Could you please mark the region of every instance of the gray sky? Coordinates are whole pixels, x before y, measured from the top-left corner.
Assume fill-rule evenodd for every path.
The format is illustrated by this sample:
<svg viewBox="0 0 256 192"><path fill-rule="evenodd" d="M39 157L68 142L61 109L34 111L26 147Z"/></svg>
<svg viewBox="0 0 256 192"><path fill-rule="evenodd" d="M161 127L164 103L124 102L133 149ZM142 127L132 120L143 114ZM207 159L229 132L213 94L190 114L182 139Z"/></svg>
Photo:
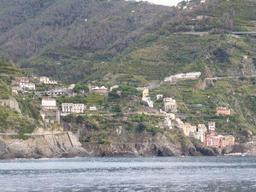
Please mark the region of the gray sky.
<svg viewBox="0 0 256 192"><path fill-rule="evenodd" d="M177 3L178 3L182 1L183 0L144 0L142 1L147 1L155 4L164 5L171 6L175 5L176 7Z"/></svg>

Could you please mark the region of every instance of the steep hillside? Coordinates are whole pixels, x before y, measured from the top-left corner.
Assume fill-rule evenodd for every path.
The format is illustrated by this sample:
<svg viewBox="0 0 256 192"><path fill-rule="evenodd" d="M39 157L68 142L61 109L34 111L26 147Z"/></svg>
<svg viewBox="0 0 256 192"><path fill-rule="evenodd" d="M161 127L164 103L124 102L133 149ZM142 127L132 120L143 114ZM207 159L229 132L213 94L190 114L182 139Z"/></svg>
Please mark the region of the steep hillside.
<svg viewBox="0 0 256 192"><path fill-rule="evenodd" d="M0 59L0 69L2 73L0 75L0 133L10 132L19 133L19 138L25 138L23 134L26 133L30 133L34 130L37 125L40 118L39 115L38 107L35 106L30 96L23 98L22 96L16 95L17 96L12 95L12 90L10 85L16 76L20 75L25 74L25 72L15 67L12 63L7 62L2 56Z"/></svg>
<svg viewBox="0 0 256 192"><path fill-rule="evenodd" d="M254 37L237 36L230 33L234 31L254 31L256 18L255 13L256 2L247 0L210 0L201 4L197 1L192 1L186 5L187 9L182 9L153 5L141 2L111 1L88 1L80 0L72 1L68 0L62 1L58 0L48 1L35 0L33 1L20 1L16 3L5 1L0 2L0 19L1 23L0 38L0 46L1 54L14 61L23 68L32 68L34 72L40 75L52 76L56 79L66 82L76 82L85 83L104 78L109 84L126 82L135 85L144 85L153 80L162 80L167 75L185 71L198 70L204 72L204 76L221 76L254 73L255 52ZM250 66L241 65L241 56L249 56ZM127 77L128 73L134 76Z"/></svg>
<svg viewBox="0 0 256 192"><path fill-rule="evenodd" d="M211 120L216 121L220 132L233 134L245 141L248 135L247 129L255 132L256 123L254 118L256 114L254 110L255 96L256 55L255 34L238 34L233 32L254 32L256 25L256 2L247 0L210 0L205 3L199 3L199 1L192 1L186 5L187 9L182 5L180 9L176 7L168 7L153 5L141 2L111 1L58 0L50 1L43 1L39 0L29 1L24 0L16 3L5 1L0 2L0 19L1 23L0 38L0 54L17 63L20 67L37 74L50 76L69 84L73 83L103 85L108 86L119 84L135 86L146 86L150 83L161 83L165 77L181 72L202 71L201 78L197 81L188 81L180 82L174 85L164 84L150 93L154 98L157 92L177 99L179 112L184 116L183 120L194 124ZM232 109L233 113L229 118L215 116L217 106L226 106ZM217 77L233 77L214 81L205 87L204 78ZM8 85L11 81L10 77L2 76L6 83L1 83L8 97ZM160 102L155 106L160 110L164 104ZM208 106L201 109L194 107L199 104ZM98 104L106 102L103 97ZM28 99L28 103L33 99Z"/></svg>
<svg viewBox="0 0 256 192"><path fill-rule="evenodd" d="M90 1L78 0L74 1L68 0L43 1L37 0L35 1L24 1L17 4L13 4L6 1L1 2L1 9L0 13L2 24L0 45L3 55L19 63L23 67L34 67L40 72L51 76L55 75L59 71L56 77L62 80L72 80L73 82L86 78L84 77L100 71L93 66L95 61L110 60L118 53L121 53L124 49L138 39L145 28L153 24L164 15L166 11L172 9L167 7L150 5L146 3L133 3L121 1L115 1L111 2L103 1ZM69 76L74 74L76 74L75 78ZM23 17L19 17L21 11ZM66 71L70 71L68 75Z"/></svg>

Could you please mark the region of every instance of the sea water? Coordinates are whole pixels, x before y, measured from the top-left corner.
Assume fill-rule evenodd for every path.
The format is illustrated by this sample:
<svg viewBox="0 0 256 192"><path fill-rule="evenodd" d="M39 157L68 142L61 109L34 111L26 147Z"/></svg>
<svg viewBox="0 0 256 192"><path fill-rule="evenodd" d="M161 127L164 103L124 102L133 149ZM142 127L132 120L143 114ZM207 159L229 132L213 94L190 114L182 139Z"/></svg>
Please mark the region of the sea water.
<svg viewBox="0 0 256 192"><path fill-rule="evenodd" d="M0 160L0 191L61 191L65 192L76 191L172 191L247 191L256 191L256 157L156 157L122 158L102 157L100 158L80 158L58 159L15 160Z"/></svg>

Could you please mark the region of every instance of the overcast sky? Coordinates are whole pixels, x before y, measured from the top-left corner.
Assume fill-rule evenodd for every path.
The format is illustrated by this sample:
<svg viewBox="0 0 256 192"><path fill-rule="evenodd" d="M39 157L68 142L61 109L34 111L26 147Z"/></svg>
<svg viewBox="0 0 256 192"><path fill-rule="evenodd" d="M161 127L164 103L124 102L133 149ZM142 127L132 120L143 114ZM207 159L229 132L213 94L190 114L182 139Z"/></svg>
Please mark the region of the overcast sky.
<svg viewBox="0 0 256 192"><path fill-rule="evenodd" d="M155 4L164 5L171 6L175 5L176 7L177 3L178 3L182 1L183 0L144 0L142 1L147 1Z"/></svg>

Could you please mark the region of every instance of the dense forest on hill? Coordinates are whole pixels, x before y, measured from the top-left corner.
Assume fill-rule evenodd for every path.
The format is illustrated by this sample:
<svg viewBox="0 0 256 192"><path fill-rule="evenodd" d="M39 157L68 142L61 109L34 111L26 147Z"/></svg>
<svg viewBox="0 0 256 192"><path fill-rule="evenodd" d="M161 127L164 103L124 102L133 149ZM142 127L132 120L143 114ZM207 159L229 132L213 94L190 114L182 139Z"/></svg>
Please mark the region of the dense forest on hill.
<svg viewBox="0 0 256 192"><path fill-rule="evenodd" d="M204 76L219 75L227 75L241 72L242 67L237 62L241 56L250 54L250 59L254 59L253 37L238 38L227 35L234 31L253 31L255 27L255 2L242 0L212 0L202 4L197 1L191 1L187 6L188 10L182 10L175 7L169 7L154 5L143 2L128 2L120 0L115 1L77 0L61 0L44 1L40 0L11 2L5 0L0 3L0 50L2 55L16 63L22 68L27 68L37 74L50 76L65 82L74 82L86 83L96 80L108 79L104 82L110 84L126 82L136 86L142 86L153 80L161 80L168 75L180 72L194 70L204 72ZM205 36L193 36L182 32L210 32ZM206 73L210 69L213 73Z"/></svg>
<svg viewBox="0 0 256 192"><path fill-rule="evenodd" d="M180 72L197 71L203 72L203 77L238 75L248 75L256 73L254 64L256 60L254 40L254 36L237 36L230 34L234 31L254 31L256 17L255 12L256 2L247 0L210 0L205 3L195 0L188 3L180 3L181 8L160 6L141 2L128 2L120 0L113 1L79 0L64 0L43 1L39 0L10 2L5 0L0 3L0 48L1 54L21 67L32 71L38 75L47 75L64 82L85 84L97 80L99 85L109 85L117 83L139 86L143 86L152 81L162 81L166 76ZM248 57L247 63L240 63L244 55Z"/></svg>

